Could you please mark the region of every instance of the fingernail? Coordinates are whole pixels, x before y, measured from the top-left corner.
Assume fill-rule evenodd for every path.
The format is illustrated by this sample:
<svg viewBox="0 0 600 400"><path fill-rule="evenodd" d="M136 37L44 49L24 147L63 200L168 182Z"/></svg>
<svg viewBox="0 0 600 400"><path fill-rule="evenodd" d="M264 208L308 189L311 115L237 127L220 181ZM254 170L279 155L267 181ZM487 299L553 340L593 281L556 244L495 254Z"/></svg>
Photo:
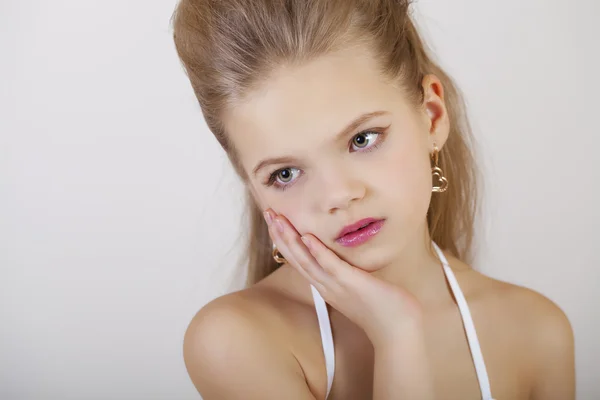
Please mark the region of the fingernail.
<svg viewBox="0 0 600 400"><path fill-rule="evenodd" d="M282 233L284 232L284 227L281 221L277 219L275 220L275 224L279 232Z"/></svg>
<svg viewBox="0 0 600 400"><path fill-rule="evenodd" d="M264 217L266 221L268 226L270 226L272 222L272 218L269 212L268 211L264 211Z"/></svg>
<svg viewBox="0 0 600 400"><path fill-rule="evenodd" d="M312 250L312 246L309 239L307 237L303 236L301 236L301 239L306 246L307 246L309 250Z"/></svg>

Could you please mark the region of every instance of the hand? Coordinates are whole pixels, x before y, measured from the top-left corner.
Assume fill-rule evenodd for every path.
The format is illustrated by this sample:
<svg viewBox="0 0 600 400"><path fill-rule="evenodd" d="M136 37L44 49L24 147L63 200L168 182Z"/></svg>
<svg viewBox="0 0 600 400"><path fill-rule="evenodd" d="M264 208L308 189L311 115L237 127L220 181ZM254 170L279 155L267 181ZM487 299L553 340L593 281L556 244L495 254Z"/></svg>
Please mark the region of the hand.
<svg viewBox="0 0 600 400"><path fill-rule="evenodd" d="M408 292L345 262L313 235L308 233L301 238L298 232L283 215L277 215L268 209L265 214L271 237L280 252L292 266L298 270L319 292L326 302L363 329L373 344L394 341L408 329L412 332L420 331L422 314L420 305L415 297ZM282 229L278 229L279 223Z"/></svg>

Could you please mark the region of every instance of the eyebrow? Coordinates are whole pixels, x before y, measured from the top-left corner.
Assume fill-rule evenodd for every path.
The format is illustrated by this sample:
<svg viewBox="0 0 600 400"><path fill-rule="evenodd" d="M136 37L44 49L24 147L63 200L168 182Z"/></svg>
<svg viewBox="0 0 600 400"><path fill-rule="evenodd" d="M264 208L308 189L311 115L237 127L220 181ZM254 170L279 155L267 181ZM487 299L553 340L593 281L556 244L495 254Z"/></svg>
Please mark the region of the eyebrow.
<svg viewBox="0 0 600 400"><path fill-rule="evenodd" d="M342 131L338 133L334 139L334 143L340 140L351 132L356 130L357 128L368 120L377 116L383 115L388 113L385 111L375 111L362 114L357 118L350 122ZM294 162L297 158L290 156L282 156L280 157L268 158L260 161L253 170L253 174L256 175L258 171L268 165L275 164L289 163Z"/></svg>

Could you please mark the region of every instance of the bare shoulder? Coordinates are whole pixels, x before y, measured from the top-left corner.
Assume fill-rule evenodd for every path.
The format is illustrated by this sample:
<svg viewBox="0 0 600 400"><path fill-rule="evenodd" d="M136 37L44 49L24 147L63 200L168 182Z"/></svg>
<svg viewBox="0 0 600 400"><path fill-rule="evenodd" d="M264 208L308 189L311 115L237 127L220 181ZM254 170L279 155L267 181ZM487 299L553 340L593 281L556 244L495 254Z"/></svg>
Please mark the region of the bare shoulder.
<svg viewBox="0 0 600 400"><path fill-rule="evenodd" d="M531 328L535 328L536 333L552 332L553 333L567 334L571 329L570 323L564 311L554 302L542 294L532 289L517 285L507 283L503 283L507 288L507 299L513 311L518 313L529 320Z"/></svg>
<svg viewBox="0 0 600 400"><path fill-rule="evenodd" d="M464 292L469 304L486 311L486 315L490 315L495 318L506 316L530 330L534 328L535 333L549 329L568 336L571 326L565 313L557 304L542 294L530 288L493 278L474 269L469 265L454 257L447 256L451 260L450 264Z"/></svg>
<svg viewBox="0 0 600 400"><path fill-rule="evenodd" d="M497 348L511 349L512 356L505 351L501 357L508 356L512 361L511 368L527 373L530 399L573 399L575 390L574 333L569 319L564 311L553 301L539 292L529 288L495 279L473 270L468 272L460 272L468 283L470 294L469 303L473 305L483 329Z"/></svg>
<svg viewBox="0 0 600 400"><path fill-rule="evenodd" d="M553 301L539 292L527 287L507 282L493 278L474 270L458 272L464 275L464 279L468 282L469 293L474 303L479 304L498 317L506 317L534 337L537 343L541 340L549 342L570 340L573 335L571 325L565 312Z"/></svg>
<svg viewBox="0 0 600 400"><path fill-rule="evenodd" d="M495 279L475 271L473 272L479 275L478 280L482 282L482 287L486 292L484 297L488 302L493 302L515 321L534 335L537 342L544 337L548 340L566 340L572 336L572 329L568 318L564 311L553 301L539 292L523 286Z"/></svg>
<svg viewBox="0 0 600 400"><path fill-rule="evenodd" d="M532 357L535 363L542 366L547 362L564 362L573 357L574 345L574 333L569 319L564 311L553 301L544 295L532 289L518 285L502 282L506 311L512 315L516 325L520 327L520 331L528 340Z"/></svg>
<svg viewBox="0 0 600 400"><path fill-rule="evenodd" d="M290 350L289 345L281 331L277 310L273 307L273 299L268 297L276 295L264 288L253 287L217 298L206 305L193 317L185 333L183 348L185 365L194 384L205 400L234 398L259 399L283 398L294 392L294 398L301 399L313 398L304 380L302 369Z"/></svg>

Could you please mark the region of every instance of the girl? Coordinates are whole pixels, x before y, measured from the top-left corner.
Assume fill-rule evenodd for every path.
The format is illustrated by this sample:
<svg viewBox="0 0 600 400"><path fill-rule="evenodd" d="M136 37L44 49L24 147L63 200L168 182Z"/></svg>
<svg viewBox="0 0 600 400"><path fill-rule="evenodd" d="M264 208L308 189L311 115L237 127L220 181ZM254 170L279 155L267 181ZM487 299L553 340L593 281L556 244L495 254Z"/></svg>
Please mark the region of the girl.
<svg viewBox="0 0 600 400"><path fill-rule="evenodd" d="M411 19L407 0L181 0L174 15L174 42L209 126L245 185L251 215L248 288L210 301L192 320L184 338L184 359L191 379L204 399L502 399L574 399L574 338L568 319L554 303L536 292L484 276L470 267L478 189L471 134L459 92L446 73L432 60Z"/></svg>

